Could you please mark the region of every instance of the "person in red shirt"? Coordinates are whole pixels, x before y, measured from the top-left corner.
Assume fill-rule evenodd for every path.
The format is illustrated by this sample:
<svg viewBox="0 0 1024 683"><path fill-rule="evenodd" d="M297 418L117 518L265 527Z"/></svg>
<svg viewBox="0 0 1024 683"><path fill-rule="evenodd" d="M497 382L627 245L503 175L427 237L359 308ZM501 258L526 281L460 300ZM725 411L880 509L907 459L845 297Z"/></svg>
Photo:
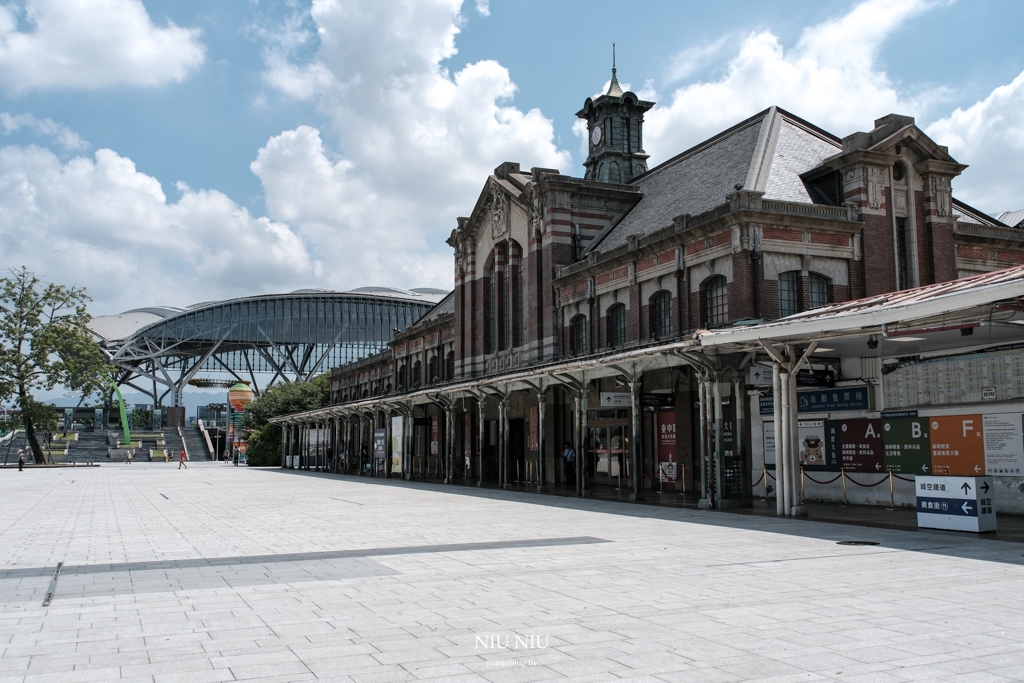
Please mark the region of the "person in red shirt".
<svg viewBox="0 0 1024 683"><path fill-rule="evenodd" d="M187 470L186 459L186 454L183 448L179 454L179 471L183 467Z"/></svg>

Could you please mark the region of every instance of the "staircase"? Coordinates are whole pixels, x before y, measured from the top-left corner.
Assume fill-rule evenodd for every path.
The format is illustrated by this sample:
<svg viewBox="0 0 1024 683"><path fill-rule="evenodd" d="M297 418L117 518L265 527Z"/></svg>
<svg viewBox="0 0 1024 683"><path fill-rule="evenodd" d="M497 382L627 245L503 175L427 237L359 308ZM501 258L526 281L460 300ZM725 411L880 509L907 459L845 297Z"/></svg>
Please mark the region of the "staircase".
<svg viewBox="0 0 1024 683"><path fill-rule="evenodd" d="M161 430L164 438L166 450L169 456L170 462L177 462L180 451L183 449L182 440L179 435L177 427L166 427ZM191 450L188 450L189 457L192 458Z"/></svg>
<svg viewBox="0 0 1024 683"><path fill-rule="evenodd" d="M191 460L212 460L211 456L207 448L205 440L197 427L181 427L188 455Z"/></svg>

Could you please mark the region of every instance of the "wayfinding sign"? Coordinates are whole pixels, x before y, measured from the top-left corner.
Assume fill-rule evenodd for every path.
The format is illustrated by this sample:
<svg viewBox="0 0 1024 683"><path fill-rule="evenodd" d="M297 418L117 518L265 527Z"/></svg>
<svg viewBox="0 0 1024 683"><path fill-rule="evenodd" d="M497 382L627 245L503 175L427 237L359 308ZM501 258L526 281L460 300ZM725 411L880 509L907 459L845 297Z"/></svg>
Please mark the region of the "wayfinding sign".
<svg viewBox="0 0 1024 683"><path fill-rule="evenodd" d="M931 471L931 457L929 437L929 417L887 417L882 419L883 439L885 447L885 467L899 474L916 475L929 475Z"/></svg>
<svg viewBox="0 0 1024 683"><path fill-rule="evenodd" d="M982 415L970 415L938 416L927 418L930 423L930 437L932 470L935 475L981 476L985 474L984 451L982 429Z"/></svg>
<svg viewBox="0 0 1024 683"><path fill-rule="evenodd" d="M848 472L862 472L881 473L885 471L882 421L878 419L847 419L826 421L826 437L827 461L830 469L844 469Z"/></svg>
<svg viewBox="0 0 1024 683"><path fill-rule="evenodd" d="M993 477L955 477L917 476L916 485L918 527L979 532L996 530L996 519L994 507Z"/></svg>
<svg viewBox="0 0 1024 683"><path fill-rule="evenodd" d="M1018 413L988 414L982 417L984 436L984 457L986 474L1005 476L1024 476L1024 438L1021 431L1024 426L1024 416Z"/></svg>

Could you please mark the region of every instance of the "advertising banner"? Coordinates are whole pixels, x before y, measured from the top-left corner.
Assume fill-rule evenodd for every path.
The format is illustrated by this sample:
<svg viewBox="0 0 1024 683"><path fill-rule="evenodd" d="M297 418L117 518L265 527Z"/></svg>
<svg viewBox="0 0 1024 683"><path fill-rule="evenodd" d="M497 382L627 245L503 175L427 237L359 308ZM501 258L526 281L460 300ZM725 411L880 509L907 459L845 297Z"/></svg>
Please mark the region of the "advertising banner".
<svg viewBox="0 0 1024 683"><path fill-rule="evenodd" d="M433 456L439 456L439 415L433 415L429 417L431 421L430 428L430 454Z"/></svg>
<svg viewBox="0 0 1024 683"><path fill-rule="evenodd" d="M801 464L807 469L823 470L826 466L825 421L821 420L798 421L798 457Z"/></svg>
<svg viewBox="0 0 1024 683"><path fill-rule="evenodd" d="M377 460L384 460L386 457L387 442L386 444L387 430L383 428L378 428L373 430L373 440L374 458Z"/></svg>
<svg viewBox="0 0 1024 683"><path fill-rule="evenodd" d="M676 423L676 414L674 410L663 410L656 413L656 422L658 438L658 448L659 474L663 490L674 490L674 484L677 478Z"/></svg>
<svg viewBox="0 0 1024 683"><path fill-rule="evenodd" d="M402 468L404 437L404 417L400 416L396 416L391 418L391 450L392 454L391 473L402 473Z"/></svg>
<svg viewBox="0 0 1024 683"><path fill-rule="evenodd" d="M775 430L774 422L770 420L763 422L764 465L770 470L775 470L776 458Z"/></svg>

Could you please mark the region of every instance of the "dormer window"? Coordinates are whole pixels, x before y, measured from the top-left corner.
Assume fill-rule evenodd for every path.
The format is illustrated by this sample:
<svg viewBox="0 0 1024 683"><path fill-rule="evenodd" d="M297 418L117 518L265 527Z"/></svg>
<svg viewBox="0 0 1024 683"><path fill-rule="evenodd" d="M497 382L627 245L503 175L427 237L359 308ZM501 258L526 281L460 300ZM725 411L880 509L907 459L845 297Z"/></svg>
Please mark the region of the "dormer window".
<svg viewBox="0 0 1024 683"><path fill-rule="evenodd" d="M892 176L894 180L898 182L904 180L906 176L906 171L904 166L902 162L898 162L893 165L892 171Z"/></svg>

